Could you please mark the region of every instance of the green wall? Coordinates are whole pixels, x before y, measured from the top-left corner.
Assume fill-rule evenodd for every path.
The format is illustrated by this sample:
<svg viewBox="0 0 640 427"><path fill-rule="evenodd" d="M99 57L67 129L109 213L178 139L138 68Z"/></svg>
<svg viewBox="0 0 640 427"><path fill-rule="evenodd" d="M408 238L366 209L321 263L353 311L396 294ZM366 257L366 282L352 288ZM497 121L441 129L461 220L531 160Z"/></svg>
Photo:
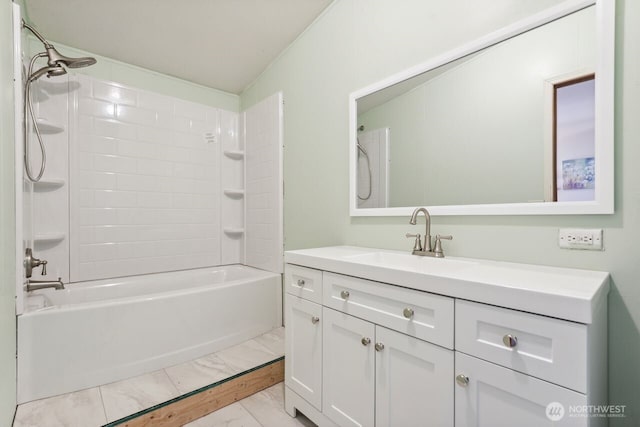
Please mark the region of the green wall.
<svg viewBox="0 0 640 427"><path fill-rule="evenodd" d="M13 420L16 403L16 332L15 301L15 204L14 199L15 193L14 142L14 117L13 66L12 3L4 0L0 5L0 167L0 236L0 426L10 426Z"/></svg>
<svg viewBox="0 0 640 427"><path fill-rule="evenodd" d="M479 35L484 34L530 12L532 7L543 8L554 2L524 2L509 0L486 2L405 0L398 2L383 0L337 0L298 40L283 53L241 97L243 109L279 90L283 90L285 102L285 163L285 236L287 249L343 244L410 250L411 244L404 236L405 232L422 230L420 226L410 226L407 218L350 218L348 199L348 97L349 93L455 47ZM610 403L627 405L626 417L612 421L613 426L640 425L640 273L639 250L632 245L635 239L640 239L640 170L635 163L640 157L640 51L640 3L636 0L618 0L616 26L616 215L538 216L437 217L433 219L432 231L455 236L444 248L451 255L611 271L612 288L609 298L609 341ZM556 243L559 227L591 227L604 229L605 252L561 251Z"/></svg>
<svg viewBox="0 0 640 427"><path fill-rule="evenodd" d="M99 79L117 82L126 85L166 95L223 109L229 111L238 112L240 99L238 95L211 88L122 62L74 48L49 40L64 56L76 57L91 56L97 58L97 63L91 67L75 69L74 72L88 75ZM28 36L28 50L31 55L43 51L43 44L33 36Z"/></svg>

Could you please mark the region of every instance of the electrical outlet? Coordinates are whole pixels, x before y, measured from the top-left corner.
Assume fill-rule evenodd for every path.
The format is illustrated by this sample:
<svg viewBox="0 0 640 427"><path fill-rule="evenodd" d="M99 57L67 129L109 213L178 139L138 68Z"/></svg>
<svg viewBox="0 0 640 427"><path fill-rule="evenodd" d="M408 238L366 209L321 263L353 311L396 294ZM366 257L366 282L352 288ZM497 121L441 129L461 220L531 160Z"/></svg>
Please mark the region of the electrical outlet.
<svg viewBox="0 0 640 427"><path fill-rule="evenodd" d="M559 229L559 248L589 250L603 250L603 229Z"/></svg>

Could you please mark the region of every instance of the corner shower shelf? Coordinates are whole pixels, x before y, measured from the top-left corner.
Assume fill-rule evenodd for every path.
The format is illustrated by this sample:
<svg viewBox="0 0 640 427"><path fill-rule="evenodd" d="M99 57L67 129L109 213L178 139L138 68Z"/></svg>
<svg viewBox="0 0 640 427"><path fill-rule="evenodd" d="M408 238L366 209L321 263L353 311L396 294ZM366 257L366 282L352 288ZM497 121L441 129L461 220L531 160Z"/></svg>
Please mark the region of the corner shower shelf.
<svg viewBox="0 0 640 427"><path fill-rule="evenodd" d="M244 151L236 150L224 150L224 155L232 159L236 160L240 160L244 158Z"/></svg>
<svg viewBox="0 0 640 427"><path fill-rule="evenodd" d="M36 122L38 127L39 131L44 134L55 134L60 133L64 131L64 128L61 127L54 124L43 118L37 118Z"/></svg>
<svg viewBox="0 0 640 427"><path fill-rule="evenodd" d="M34 184L34 191L51 191L62 187L66 184L65 180L59 179L49 179L47 180L41 180L35 183Z"/></svg>
<svg viewBox="0 0 640 427"><path fill-rule="evenodd" d="M65 233L60 233L53 232L49 233L44 233L36 234L34 237L34 242L39 243L51 243L60 242L64 240L66 236Z"/></svg>
<svg viewBox="0 0 640 427"><path fill-rule="evenodd" d="M224 233L230 236L239 236L244 234L244 229L242 228L237 228L229 227L223 229Z"/></svg>
<svg viewBox="0 0 640 427"><path fill-rule="evenodd" d="M241 189L224 189L224 194L229 197L237 199L242 198L244 197L245 191Z"/></svg>

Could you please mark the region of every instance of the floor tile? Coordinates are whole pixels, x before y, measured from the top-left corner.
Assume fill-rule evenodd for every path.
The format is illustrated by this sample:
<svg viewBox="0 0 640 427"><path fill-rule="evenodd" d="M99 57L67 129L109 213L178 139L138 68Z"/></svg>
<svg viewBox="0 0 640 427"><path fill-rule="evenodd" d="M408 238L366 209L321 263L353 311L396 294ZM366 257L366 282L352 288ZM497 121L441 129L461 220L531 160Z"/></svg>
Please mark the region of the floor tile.
<svg viewBox="0 0 640 427"><path fill-rule="evenodd" d="M288 415L284 409L284 383L282 382L260 392L255 394L244 399L240 402L258 421L263 427L315 427L315 424L301 414L294 418Z"/></svg>
<svg viewBox="0 0 640 427"><path fill-rule="evenodd" d="M277 357L273 352L253 339L236 346L215 353L222 361L232 369L235 374L255 367L273 360Z"/></svg>
<svg viewBox="0 0 640 427"><path fill-rule="evenodd" d="M224 379L234 374L234 370L224 363L220 358L215 355L209 355L199 359L164 369L171 380L181 394L183 394Z"/></svg>
<svg viewBox="0 0 640 427"><path fill-rule="evenodd" d="M262 427L250 413L239 403L234 403L197 420L185 425L185 427L220 427L224 426L231 427Z"/></svg>
<svg viewBox="0 0 640 427"><path fill-rule="evenodd" d="M19 406L17 412L14 427L88 427L101 426L107 422L98 387L26 403Z"/></svg>
<svg viewBox="0 0 640 427"><path fill-rule="evenodd" d="M166 401L178 396L179 392L164 371L160 370L147 374L114 383L101 386L100 389L108 421L110 422Z"/></svg>
<svg viewBox="0 0 640 427"><path fill-rule="evenodd" d="M277 356L279 357L284 355L284 326L273 330L269 332L255 338L256 342L264 346Z"/></svg>

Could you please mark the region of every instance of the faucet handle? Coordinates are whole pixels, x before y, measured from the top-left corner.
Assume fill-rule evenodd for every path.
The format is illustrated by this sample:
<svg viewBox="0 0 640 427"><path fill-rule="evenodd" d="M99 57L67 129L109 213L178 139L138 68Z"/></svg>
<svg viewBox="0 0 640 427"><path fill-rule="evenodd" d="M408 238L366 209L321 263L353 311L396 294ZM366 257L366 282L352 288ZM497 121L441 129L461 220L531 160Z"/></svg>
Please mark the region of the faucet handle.
<svg viewBox="0 0 640 427"><path fill-rule="evenodd" d="M448 240L452 240L454 236L448 235L441 235L437 234L435 237L435 244L434 251L435 257L444 257L444 254L442 248L441 240L443 239Z"/></svg>
<svg viewBox="0 0 640 427"><path fill-rule="evenodd" d="M406 238L415 238L415 241L413 251L421 251L423 250L421 240L421 236L419 233L415 234L408 233L404 236L406 236Z"/></svg>
<svg viewBox="0 0 640 427"><path fill-rule="evenodd" d="M42 276L46 276L47 274L47 268L46 270L47 264L48 262L46 260L42 260L41 262L40 260L40 265L42 265L42 269L41 274Z"/></svg>

